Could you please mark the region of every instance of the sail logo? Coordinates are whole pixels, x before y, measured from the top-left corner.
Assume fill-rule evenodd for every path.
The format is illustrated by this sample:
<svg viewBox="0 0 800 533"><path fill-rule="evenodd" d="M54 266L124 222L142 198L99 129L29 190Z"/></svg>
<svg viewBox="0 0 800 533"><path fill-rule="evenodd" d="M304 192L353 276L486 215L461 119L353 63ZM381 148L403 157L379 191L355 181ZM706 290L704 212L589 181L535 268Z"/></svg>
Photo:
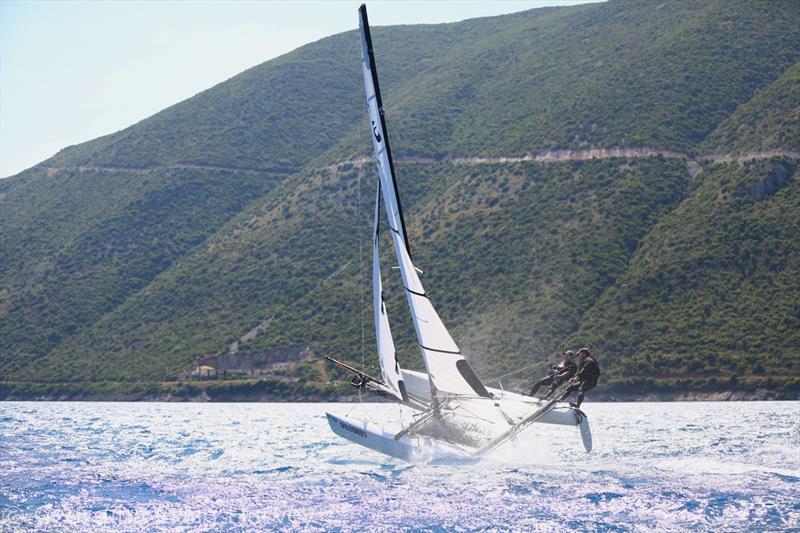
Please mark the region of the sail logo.
<svg viewBox="0 0 800 533"><path fill-rule="evenodd" d="M373 128L372 132L377 142L380 143L382 139L382 138L379 132L377 131L378 129L374 121L371 121Z"/></svg>
<svg viewBox="0 0 800 533"><path fill-rule="evenodd" d="M346 423L339 420L339 424L341 428L345 430L356 434L364 438L367 438L367 434L366 432L351 425Z"/></svg>

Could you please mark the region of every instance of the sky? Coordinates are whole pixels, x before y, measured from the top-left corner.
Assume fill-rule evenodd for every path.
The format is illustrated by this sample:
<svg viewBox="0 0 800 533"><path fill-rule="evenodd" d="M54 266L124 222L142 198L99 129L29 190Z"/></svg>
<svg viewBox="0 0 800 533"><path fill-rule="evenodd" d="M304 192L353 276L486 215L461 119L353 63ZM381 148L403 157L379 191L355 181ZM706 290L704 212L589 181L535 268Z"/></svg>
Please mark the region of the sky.
<svg viewBox="0 0 800 533"><path fill-rule="evenodd" d="M356 28L358 1L119 1L68 1L0 0L0 177L9 177L46 159L63 148L118 131L229 78L246 69L321 38ZM404 1L372 0L368 2L370 21L373 26L449 22L555 5L574 5L587 0Z"/></svg>

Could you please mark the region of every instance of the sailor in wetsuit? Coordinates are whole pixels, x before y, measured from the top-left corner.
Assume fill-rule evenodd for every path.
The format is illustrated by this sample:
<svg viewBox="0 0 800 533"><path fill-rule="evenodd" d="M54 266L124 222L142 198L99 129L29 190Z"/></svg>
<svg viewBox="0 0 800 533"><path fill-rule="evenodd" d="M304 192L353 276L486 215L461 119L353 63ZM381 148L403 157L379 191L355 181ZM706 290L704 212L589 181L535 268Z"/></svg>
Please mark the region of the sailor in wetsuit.
<svg viewBox="0 0 800 533"><path fill-rule="evenodd" d="M591 355L587 347L579 349L578 356L579 369L576 376L570 381L570 385L564 392L561 397L563 399L573 392L578 391L577 402L573 407L579 408L584 398L584 393L595 387L600 374L598 363Z"/></svg>
<svg viewBox="0 0 800 533"><path fill-rule="evenodd" d="M552 365L549 374L535 383L530 391L529 395L534 397L540 386L547 384L551 385L545 396L549 396L558 386L566 380L574 376L577 370L577 366L574 360L574 352L568 349L564 354L563 358L559 363Z"/></svg>

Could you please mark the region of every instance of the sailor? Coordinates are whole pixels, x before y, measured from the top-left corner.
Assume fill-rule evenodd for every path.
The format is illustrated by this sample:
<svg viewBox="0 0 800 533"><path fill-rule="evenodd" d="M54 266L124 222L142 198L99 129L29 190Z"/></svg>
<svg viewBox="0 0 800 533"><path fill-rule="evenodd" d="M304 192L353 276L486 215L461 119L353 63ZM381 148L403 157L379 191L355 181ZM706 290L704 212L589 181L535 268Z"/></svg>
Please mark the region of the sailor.
<svg viewBox="0 0 800 533"><path fill-rule="evenodd" d="M578 366L575 361L574 352L569 349L565 354L565 359L555 367L556 372L548 389L542 397L544 399L549 399L550 397L561 385L575 376L578 370Z"/></svg>
<svg viewBox="0 0 800 533"><path fill-rule="evenodd" d="M587 347L583 347L578 352L578 362L579 368L576 376L570 382L569 386L564 392L561 397L563 399L573 392L578 391L577 402L573 407L579 408L584 398L584 394L596 386L600 373L599 366L597 362L591 355Z"/></svg>
<svg viewBox="0 0 800 533"><path fill-rule="evenodd" d="M542 385L549 384L550 386L545 396L549 396L553 390L566 380L574 376L577 370L577 366L574 360L574 352L568 349L564 354L562 360L558 363L551 366L549 374L535 383L530 391L529 395L533 397Z"/></svg>

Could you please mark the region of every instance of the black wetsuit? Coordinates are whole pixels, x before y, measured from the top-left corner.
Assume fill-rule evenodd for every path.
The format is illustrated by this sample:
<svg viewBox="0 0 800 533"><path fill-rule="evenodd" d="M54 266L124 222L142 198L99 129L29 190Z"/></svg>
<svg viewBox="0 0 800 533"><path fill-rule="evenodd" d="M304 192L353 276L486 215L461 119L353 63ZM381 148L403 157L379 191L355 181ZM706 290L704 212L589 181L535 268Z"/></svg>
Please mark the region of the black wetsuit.
<svg viewBox="0 0 800 533"><path fill-rule="evenodd" d="M529 395L534 396L540 387L546 384L551 384L547 394L548 396L557 386L573 376L577 370L577 366L575 362L564 359L558 363L552 366L549 375L541 379L535 383Z"/></svg>
<svg viewBox="0 0 800 533"><path fill-rule="evenodd" d="M566 381L575 376L578 369L577 363L573 361L569 361L563 360L555 369L556 371L549 388L544 395L544 399L549 398L555 391L559 387Z"/></svg>
<svg viewBox="0 0 800 533"><path fill-rule="evenodd" d="M591 356L587 356L577 373L578 382L572 385L563 393L562 398L566 398L572 392L578 391L576 407L580 407L584 397L584 393L590 390L596 386L600 373L599 366L596 360Z"/></svg>

